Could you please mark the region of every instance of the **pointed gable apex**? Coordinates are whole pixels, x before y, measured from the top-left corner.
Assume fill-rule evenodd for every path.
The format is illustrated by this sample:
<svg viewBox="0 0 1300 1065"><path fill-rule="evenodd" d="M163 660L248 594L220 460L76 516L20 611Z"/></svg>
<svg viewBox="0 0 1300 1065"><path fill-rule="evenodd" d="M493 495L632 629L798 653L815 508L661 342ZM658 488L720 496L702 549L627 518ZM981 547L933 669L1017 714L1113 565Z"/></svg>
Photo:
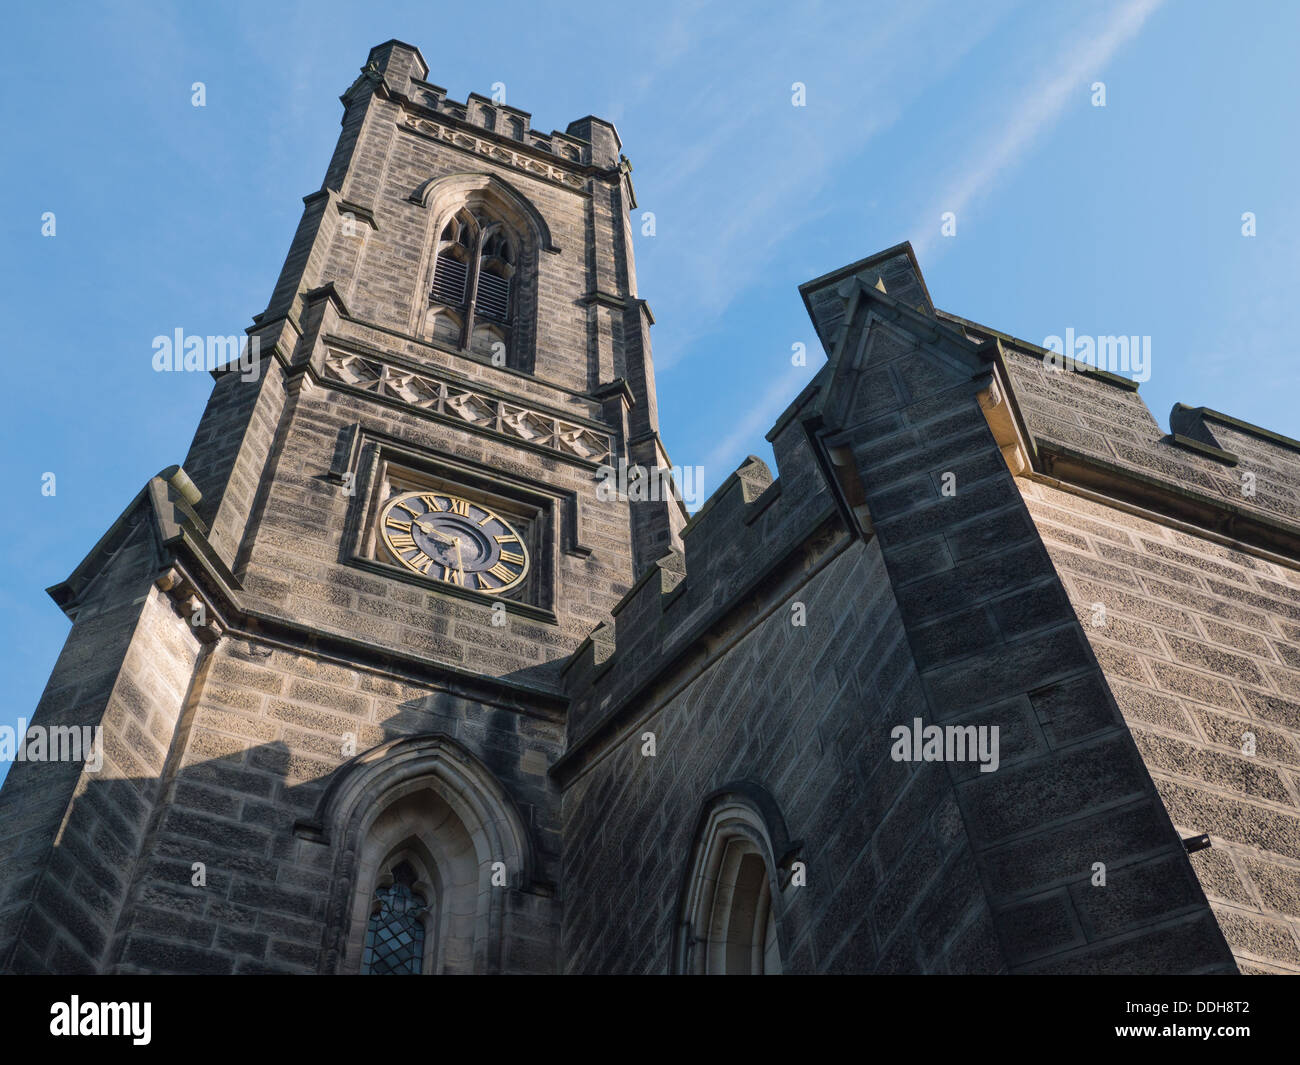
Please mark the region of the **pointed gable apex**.
<svg viewBox="0 0 1300 1065"><path fill-rule="evenodd" d="M823 346L828 353L832 350L839 330L844 323L846 301L840 290L845 281L855 279L930 317L935 317L935 309L910 242L905 241L859 261L840 268L801 285L799 290Z"/></svg>

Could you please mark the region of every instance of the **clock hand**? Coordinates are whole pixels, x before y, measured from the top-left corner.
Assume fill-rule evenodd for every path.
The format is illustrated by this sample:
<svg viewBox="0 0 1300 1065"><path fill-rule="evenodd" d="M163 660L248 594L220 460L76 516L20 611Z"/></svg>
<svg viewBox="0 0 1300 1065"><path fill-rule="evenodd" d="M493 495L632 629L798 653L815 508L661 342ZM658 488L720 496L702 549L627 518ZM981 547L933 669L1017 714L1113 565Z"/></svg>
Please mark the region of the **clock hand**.
<svg viewBox="0 0 1300 1065"><path fill-rule="evenodd" d="M461 574L461 583L464 584L464 569L460 538L456 537L454 540L457 556L457 564Z"/></svg>
<svg viewBox="0 0 1300 1065"><path fill-rule="evenodd" d="M451 538L440 532L435 526L417 519L413 522L421 531L442 541L449 544L453 542Z"/></svg>

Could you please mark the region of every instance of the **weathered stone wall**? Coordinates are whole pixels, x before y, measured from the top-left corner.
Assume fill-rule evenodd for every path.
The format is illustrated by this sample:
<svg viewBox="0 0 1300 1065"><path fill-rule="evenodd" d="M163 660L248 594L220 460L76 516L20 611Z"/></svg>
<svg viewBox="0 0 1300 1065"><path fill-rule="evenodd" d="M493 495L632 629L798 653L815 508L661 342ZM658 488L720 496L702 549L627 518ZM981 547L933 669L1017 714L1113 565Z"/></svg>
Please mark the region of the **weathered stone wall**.
<svg viewBox="0 0 1300 1065"><path fill-rule="evenodd" d="M189 689L201 645L193 630L151 582L155 553L146 524L141 522L87 596L31 723L40 726L93 726L101 729L102 766L95 772L83 761L26 761L13 764L0 796L0 972L100 972L158 797L175 729Z"/></svg>
<svg viewBox="0 0 1300 1065"><path fill-rule="evenodd" d="M767 605L763 619L746 630L716 629L707 642L726 649L690 679L673 677L646 699L645 710L565 792L565 971L577 973L671 972L671 944L695 825L705 796L732 781L751 780L765 787L781 808L809 872L806 888L785 883L779 903L778 933L785 972L940 971L1000 971L1003 967L975 867L940 765L892 762L888 730L922 712L916 672L878 546L838 537L806 581ZM655 733L657 755L642 756L643 733ZM791 624L796 601L806 607L807 627Z"/></svg>
<svg viewBox="0 0 1300 1065"><path fill-rule="evenodd" d="M672 964L668 951L699 803L712 791L746 774L774 794L792 836L806 841L811 878L835 869L832 892L783 889L777 928L787 971L1213 972L1231 969L1231 956L1107 681L1007 467L980 405L999 386L963 338L948 339L877 290L865 273L860 303L849 285L830 366L774 432L784 479L769 485L755 460L742 467L684 530L685 559L667 560L616 608L613 632L597 633L569 667L570 747L556 773L565 779L565 959L570 971L660 971ZM789 520L827 491L812 467L801 421L825 440L830 462L850 466L874 525L874 535L798 590L764 584L746 601L746 576L768 570L816 572L817 535ZM908 765L889 758L889 729L917 717L928 723L995 726L1001 731L1001 765L989 775L970 763ZM829 614L825 657L804 654L813 698L788 698L776 665L789 659L791 636L780 606L796 598L810 602L810 617ZM845 725L856 745L826 768L813 761L810 713ZM833 829L821 807L800 806L800 791L827 777L838 773ZM846 677L886 675L885 687L841 689ZM656 733L657 759L640 754L644 731ZM671 786L662 772L665 735L669 737ZM1104 888L1091 882L1098 862L1108 870Z"/></svg>
<svg viewBox="0 0 1300 1065"><path fill-rule="evenodd" d="M367 670L245 640L226 638L209 657L180 741L180 757L162 798L162 814L133 879L131 907L121 920L113 965L117 971L199 973L317 972L330 927L327 904L332 875L356 873L335 847L295 836L295 822L312 817L330 775L357 753L398 737L435 732L450 737L480 760L504 786L524 816L537 851L536 881L550 889L507 887L502 966L506 971L555 972L558 919L552 896L559 872L558 795L544 773L559 754L563 731L555 715L468 697L449 688L413 683L379 670ZM206 884L194 886L194 862L205 865Z"/></svg>
<svg viewBox="0 0 1300 1065"><path fill-rule="evenodd" d="M761 461L751 458L714 493L683 532L684 556L666 559L616 607L612 632L601 632L575 656L565 675L571 703L567 754L555 772L565 784L565 966L571 972L663 972L673 968L670 943L680 916L680 893L702 804L713 791L739 780L753 781L772 795L809 871L807 887L794 887L783 872L777 928L784 972L997 972L1006 969L947 769L933 763L909 764L891 759L890 729L926 714L916 663L878 542L849 537L801 422L811 390L771 434L782 477L775 482ZM646 731L656 734L657 756L640 754ZM797 603L806 611L806 627L795 624Z"/></svg>
<svg viewBox="0 0 1300 1065"><path fill-rule="evenodd" d="M1020 972L1223 971L1232 960L1165 812L1017 490L981 406L1003 389L988 348L978 351L933 325L924 305L910 308L880 290L874 261L853 279L841 280L855 266L804 287L806 298L819 316L818 289L848 304L836 331L822 411L828 445L851 449L927 698L926 722L997 725L1001 734L1001 767L985 775L972 765L949 765L953 787L1009 969ZM1110 870L1105 890L1092 887L1089 879L1097 861Z"/></svg>
<svg viewBox="0 0 1300 1065"><path fill-rule="evenodd" d="M1018 483L1161 797L1182 837L1209 833L1213 846L1192 855L1193 865L1243 972L1300 972L1300 573L1295 569L1051 486L1022 480Z"/></svg>

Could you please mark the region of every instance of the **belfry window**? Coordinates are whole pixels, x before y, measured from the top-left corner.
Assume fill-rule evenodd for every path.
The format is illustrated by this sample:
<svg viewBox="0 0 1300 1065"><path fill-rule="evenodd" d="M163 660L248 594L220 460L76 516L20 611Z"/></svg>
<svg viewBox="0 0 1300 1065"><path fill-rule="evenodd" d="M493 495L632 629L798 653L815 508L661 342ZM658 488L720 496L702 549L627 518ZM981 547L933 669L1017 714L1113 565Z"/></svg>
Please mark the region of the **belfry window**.
<svg viewBox="0 0 1300 1065"><path fill-rule="evenodd" d="M503 224L476 210L462 209L449 219L439 237L429 298L432 304L433 324L430 332L433 337L488 356L504 365L511 340L510 327L513 313L512 284L516 267L516 243Z"/></svg>
<svg viewBox="0 0 1300 1065"><path fill-rule="evenodd" d="M467 217L457 217L449 220L440 239L431 296L434 300L458 307L463 305L466 296L469 258L474 237L471 220Z"/></svg>
<svg viewBox="0 0 1300 1065"><path fill-rule="evenodd" d="M499 230L485 238L481 255L478 288L478 306L484 316L500 322L508 321L510 306L510 278L513 271L512 254L508 240Z"/></svg>
<svg viewBox="0 0 1300 1065"><path fill-rule="evenodd" d="M425 930L424 919L427 903L423 895L413 889L418 877L409 863L403 861L393 869L391 885L376 889L366 933L362 967L363 974L390 975L421 974L424 956Z"/></svg>

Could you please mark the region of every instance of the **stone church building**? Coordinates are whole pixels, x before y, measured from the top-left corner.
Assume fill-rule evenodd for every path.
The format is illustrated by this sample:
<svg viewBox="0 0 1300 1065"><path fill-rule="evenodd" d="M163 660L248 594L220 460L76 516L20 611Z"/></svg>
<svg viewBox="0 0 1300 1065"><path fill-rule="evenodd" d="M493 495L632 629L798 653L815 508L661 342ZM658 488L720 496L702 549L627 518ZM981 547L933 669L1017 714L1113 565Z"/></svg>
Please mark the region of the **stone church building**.
<svg viewBox="0 0 1300 1065"><path fill-rule="evenodd" d="M188 454L148 482L52 596L73 625L0 796L0 971L28 973L1300 973L1300 442L1203 407L1176 406L1165 434L1130 382L936 308L910 245L888 249L801 286L826 362L770 430L779 476L751 457L691 516L674 493L600 492L608 469L672 467L659 427L647 303L638 295L629 218L636 198L615 127L591 116L544 135L523 112L474 94L460 104L431 82L419 50L395 40L376 47L343 100L342 130L320 191L311 194L267 308L252 320L257 360L220 371ZM103 763L39 758L31 736L66 726L97 728Z"/></svg>

